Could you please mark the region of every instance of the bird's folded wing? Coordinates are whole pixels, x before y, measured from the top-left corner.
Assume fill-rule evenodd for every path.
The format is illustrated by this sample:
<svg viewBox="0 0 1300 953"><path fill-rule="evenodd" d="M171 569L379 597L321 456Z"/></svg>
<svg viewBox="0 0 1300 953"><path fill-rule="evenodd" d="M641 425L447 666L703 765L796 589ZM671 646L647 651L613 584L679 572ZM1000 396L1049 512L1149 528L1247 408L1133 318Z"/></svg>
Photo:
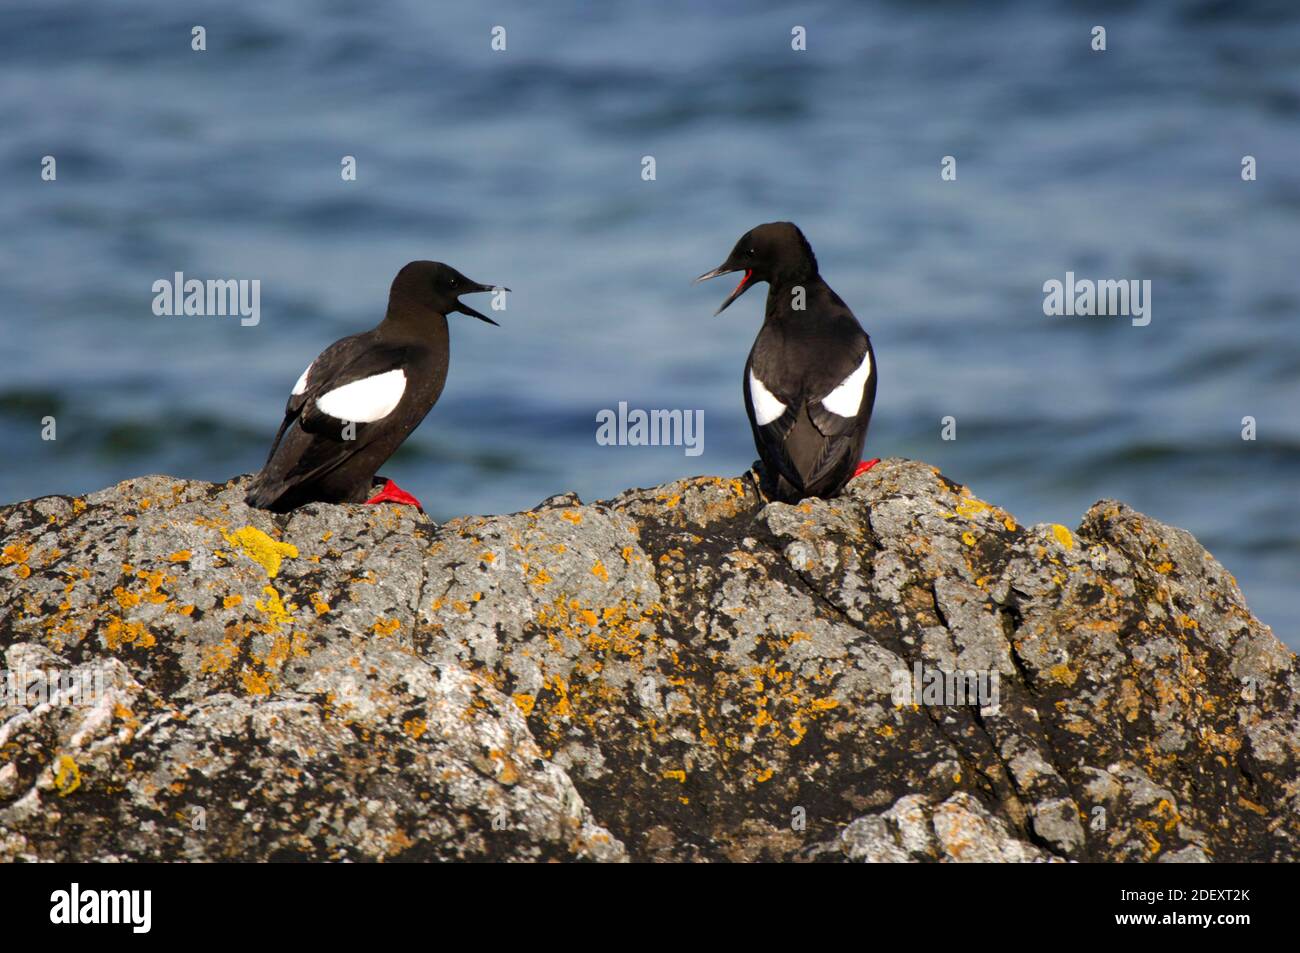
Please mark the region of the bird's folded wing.
<svg viewBox="0 0 1300 953"><path fill-rule="evenodd" d="M317 480L336 469L369 444L378 431L367 422L350 422L330 415L319 407L319 400L349 384L389 372L401 365L406 350L400 347L375 347L364 334L339 340L322 352L303 374L287 401L284 418L256 484L264 486L270 496L277 496L289 487Z"/></svg>
<svg viewBox="0 0 1300 953"><path fill-rule="evenodd" d="M856 452L860 436L869 424L876 391L876 376L870 347L865 335L860 348L846 353L835 365L840 371L851 365L851 370L829 389L824 385L818 389L826 392L807 402L809 417L817 431L827 438L818 459L806 479L809 484L816 483L842 463L844 454Z"/></svg>
<svg viewBox="0 0 1300 953"><path fill-rule="evenodd" d="M395 405L405 384L402 369L407 349L400 346L377 346L360 343L354 338L338 342L322 354L312 366L304 393L296 411L299 425L306 432L330 439L355 441L362 446L361 435L377 418L366 412L350 413L348 407L359 396L368 397L365 402L373 405L376 389L382 401ZM348 423L356 425L349 430Z"/></svg>
<svg viewBox="0 0 1300 953"><path fill-rule="evenodd" d="M875 370L868 341L864 335L854 348L843 351L829 359L825 368L818 376L808 400L809 416L817 430L828 438L851 433L857 429L864 414L869 417L874 400L875 390Z"/></svg>
<svg viewBox="0 0 1300 953"><path fill-rule="evenodd" d="M775 393L754 374L752 367L747 366L744 390L745 401L755 440L763 459L772 462L780 475L796 485L802 485L802 480L787 450L786 441L797 420L801 407L796 395Z"/></svg>

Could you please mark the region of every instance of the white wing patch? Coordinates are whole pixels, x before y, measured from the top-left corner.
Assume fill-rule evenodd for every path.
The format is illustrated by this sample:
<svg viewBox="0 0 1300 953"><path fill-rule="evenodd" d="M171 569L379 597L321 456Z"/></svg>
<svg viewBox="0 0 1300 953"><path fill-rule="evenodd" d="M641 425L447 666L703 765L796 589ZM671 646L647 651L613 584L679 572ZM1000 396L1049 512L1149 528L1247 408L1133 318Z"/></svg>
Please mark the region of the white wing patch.
<svg viewBox="0 0 1300 953"><path fill-rule="evenodd" d="M754 374L751 368L748 375L748 384L755 415L756 421L760 426L768 424L782 416L786 410L786 405L776 398Z"/></svg>
<svg viewBox="0 0 1300 953"><path fill-rule="evenodd" d="M860 408L866 383L872 373L872 365L869 350L860 365L846 378L820 401L825 409L841 417L851 418L856 416Z"/></svg>
<svg viewBox="0 0 1300 953"><path fill-rule="evenodd" d="M347 384L328 392L317 399L316 405L323 413L340 420L362 423L373 422L387 416L399 403L405 390L406 382L404 371L399 368Z"/></svg>
<svg viewBox="0 0 1300 953"><path fill-rule="evenodd" d="M294 396L299 396L306 392L308 384L308 377L314 363L309 365L303 372L297 381L291 393Z"/></svg>

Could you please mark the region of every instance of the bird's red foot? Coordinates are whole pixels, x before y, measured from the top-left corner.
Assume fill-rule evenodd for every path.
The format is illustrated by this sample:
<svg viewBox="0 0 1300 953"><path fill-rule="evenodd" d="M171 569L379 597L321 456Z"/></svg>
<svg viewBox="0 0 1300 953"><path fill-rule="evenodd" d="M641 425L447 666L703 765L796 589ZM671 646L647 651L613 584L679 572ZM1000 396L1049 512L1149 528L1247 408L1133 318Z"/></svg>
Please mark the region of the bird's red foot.
<svg viewBox="0 0 1300 953"><path fill-rule="evenodd" d="M376 504L386 502L415 506L422 513L423 507L419 500L399 487L392 479L386 479L383 487L371 498L365 501L368 504Z"/></svg>
<svg viewBox="0 0 1300 953"><path fill-rule="evenodd" d="M851 479L859 476L867 472L875 465L880 462L880 458L875 458L868 461L861 461L858 465Z"/></svg>

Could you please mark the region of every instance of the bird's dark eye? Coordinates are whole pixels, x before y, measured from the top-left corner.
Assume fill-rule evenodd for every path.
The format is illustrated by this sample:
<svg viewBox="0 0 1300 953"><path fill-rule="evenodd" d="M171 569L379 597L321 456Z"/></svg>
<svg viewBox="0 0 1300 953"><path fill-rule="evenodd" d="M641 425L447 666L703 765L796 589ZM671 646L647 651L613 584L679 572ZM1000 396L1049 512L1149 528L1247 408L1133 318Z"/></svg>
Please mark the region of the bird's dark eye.
<svg viewBox="0 0 1300 953"><path fill-rule="evenodd" d="M749 256L753 257L755 254L755 250L751 247L748 252Z"/></svg>
<svg viewBox="0 0 1300 953"><path fill-rule="evenodd" d="M457 283L456 279L452 278L451 280L450 278L450 286L455 287Z"/></svg>

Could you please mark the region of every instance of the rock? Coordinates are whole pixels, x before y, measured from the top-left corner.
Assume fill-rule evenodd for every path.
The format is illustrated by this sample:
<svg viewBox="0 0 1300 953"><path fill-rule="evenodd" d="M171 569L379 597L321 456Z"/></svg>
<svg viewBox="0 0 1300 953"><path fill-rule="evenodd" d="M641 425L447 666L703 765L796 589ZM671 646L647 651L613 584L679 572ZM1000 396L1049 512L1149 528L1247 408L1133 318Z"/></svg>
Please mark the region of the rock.
<svg viewBox="0 0 1300 953"><path fill-rule="evenodd" d="M814 856L838 849L848 860L873 863L936 860L975 862L1046 862L1058 859L1012 834L1001 820L993 816L970 794L960 790L938 805L931 805L924 795L907 795L887 811L858 818L841 831L837 844L821 846L813 852Z"/></svg>
<svg viewBox="0 0 1300 953"><path fill-rule="evenodd" d="M690 479L584 506L572 493L553 497L531 512L433 523L407 507L313 505L281 517L245 507L242 477L223 486L147 476L83 498L50 497L0 508L0 646L9 672L78 674L103 686L91 704L0 705L0 859L397 859L1175 861L1300 859L1300 725L1296 660L1249 611L1232 577L1189 535L1108 500L1094 505L1078 527L1027 526L921 463L886 460L832 501L763 505L752 479Z"/></svg>

